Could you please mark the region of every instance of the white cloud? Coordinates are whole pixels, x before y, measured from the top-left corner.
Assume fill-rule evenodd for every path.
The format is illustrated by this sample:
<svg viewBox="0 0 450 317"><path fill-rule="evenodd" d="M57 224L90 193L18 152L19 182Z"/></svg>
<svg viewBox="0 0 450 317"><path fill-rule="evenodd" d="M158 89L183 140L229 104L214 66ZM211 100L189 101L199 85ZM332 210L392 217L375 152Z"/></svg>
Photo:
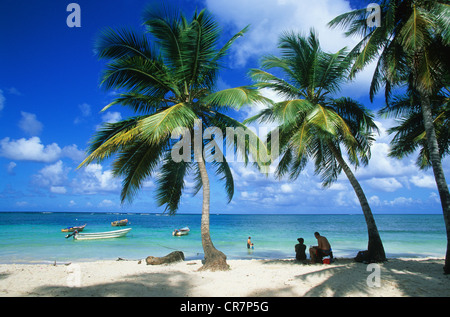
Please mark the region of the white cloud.
<svg viewBox="0 0 450 317"><path fill-rule="evenodd" d="M28 139L24 138L13 140L8 137L0 140L0 156L10 159L15 160L31 161L49 163L54 162L63 157L69 157L75 161L79 161L83 159L85 154L84 152L78 149L77 145L74 144L61 149L58 144L54 143L47 145L42 144L40 137L35 136Z"/></svg>
<svg viewBox="0 0 450 317"><path fill-rule="evenodd" d="M391 200L384 200L380 199L377 195L375 195L369 198L369 204L373 207L402 207L414 205L419 205L423 202L419 199L414 199L410 197L408 198L402 196L395 198Z"/></svg>
<svg viewBox="0 0 450 317"><path fill-rule="evenodd" d="M80 162L85 159L86 154L84 151L80 150L79 150L77 145L73 144L74 145L66 146L62 149L62 156L71 158L73 161Z"/></svg>
<svg viewBox="0 0 450 317"><path fill-rule="evenodd" d="M61 155L61 148L55 143L48 145L44 146L41 142L40 137L32 137L29 139L22 138L17 140L11 140L8 136L0 141L0 156L15 160L23 160L41 162L52 162L57 160Z"/></svg>
<svg viewBox="0 0 450 317"><path fill-rule="evenodd" d="M8 174L14 174L14 168L18 165L14 162L10 162L7 166L7 170Z"/></svg>
<svg viewBox="0 0 450 317"><path fill-rule="evenodd" d="M20 121L19 122L19 128L26 133L30 135L36 135L40 134L43 128L43 126L41 122L37 120L36 115L31 113L29 113L22 111L21 113L22 117Z"/></svg>
<svg viewBox="0 0 450 317"><path fill-rule="evenodd" d="M58 194L63 194L67 193L67 189L63 186L51 186L50 188L50 192Z"/></svg>
<svg viewBox="0 0 450 317"><path fill-rule="evenodd" d="M419 203L421 202L420 200L416 200L410 197L409 198L403 197L398 197L391 201L385 202L385 204L392 206L405 206Z"/></svg>
<svg viewBox="0 0 450 317"><path fill-rule="evenodd" d="M250 23L250 29L245 36L233 49L237 65L245 65L249 57L257 57L272 52L277 47L278 37L286 30L309 32L310 27L314 27L319 34L323 47L328 50L336 51L346 45L356 45L356 40L344 37L342 29L333 30L327 27L327 23L340 14L351 10L348 2L341 0L317 0L313 2L304 0L285 0L281 1L267 0L249 0L245 1L231 0L226 1L218 0L206 0L209 9L227 25L235 25L236 32Z"/></svg>
<svg viewBox="0 0 450 317"><path fill-rule="evenodd" d="M351 191L342 191L338 192L334 199L335 204L340 207L353 207L358 206L360 205L356 195L354 191L353 190Z"/></svg>
<svg viewBox="0 0 450 317"><path fill-rule="evenodd" d="M85 103L78 105L78 107L81 113L81 117L79 116L75 118L74 123L74 124L78 124L86 120L83 119L86 118L90 117L92 113L91 111L91 107L89 104Z"/></svg>
<svg viewBox="0 0 450 317"><path fill-rule="evenodd" d="M293 191L292 185L288 184L282 184L280 188L281 188L281 192L284 193L292 193Z"/></svg>
<svg viewBox="0 0 450 317"><path fill-rule="evenodd" d="M112 123L118 122L118 121L122 120L122 118L121 113L117 112L106 112L102 117L103 122Z"/></svg>
<svg viewBox="0 0 450 317"><path fill-rule="evenodd" d="M231 33L235 33L250 24L250 30L232 46L230 53L234 67L243 67L247 65L250 59L258 59L262 56L270 54L279 54L277 47L280 35L287 31L291 31L307 35L312 27L318 34L322 49L326 51L335 52L345 47L350 50L358 43L359 39L354 37L345 37L343 29L339 28L330 29L327 25L332 19L341 14L352 10L348 0L317 0L313 1L303 0L249 0L245 1L235 0L206 0L207 7ZM360 96L368 91L375 66L373 62L363 71L357 75L356 80L343 88L346 94L351 93Z"/></svg>
<svg viewBox="0 0 450 317"><path fill-rule="evenodd" d="M411 177L411 182L418 187L425 188L436 189L436 183L435 179L432 175L428 175L421 173L419 175L415 175Z"/></svg>
<svg viewBox="0 0 450 317"><path fill-rule="evenodd" d="M403 187L403 186L397 179L390 177L388 178L372 178L364 182L374 189L388 192L393 192Z"/></svg>
<svg viewBox="0 0 450 317"><path fill-rule="evenodd" d="M101 127L102 129L104 123L115 123L121 120L122 120L122 118L121 113L117 112L106 112L106 113L102 115L101 120L102 118L102 123L97 125L96 128L97 131L101 130Z"/></svg>
<svg viewBox="0 0 450 317"><path fill-rule="evenodd" d="M81 169L79 174L73 181L73 187L75 193L87 194L96 194L102 192L117 192L120 188L120 181L116 178L114 178L111 170L105 170L104 172L102 165L98 164L91 164Z"/></svg>
<svg viewBox="0 0 450 317"><path fill-rule="evenodd" d="M70 168L65 167L62 161L60 160L53 164L46 166L40 170L39 170L37 174L33 175L33 183L41 187L48 187L52 193L57 193L61 194L67 192L63 185L65 184L68 178L68 173L70 170Z"/></svg>
<svg viewBox="0 0 450 317"><path fill-rule="evenodd" d="M97 205L99 206L97 207L106 208L115 207L116 205L115 203L110 200L106 199L105 199Z"/></svg>

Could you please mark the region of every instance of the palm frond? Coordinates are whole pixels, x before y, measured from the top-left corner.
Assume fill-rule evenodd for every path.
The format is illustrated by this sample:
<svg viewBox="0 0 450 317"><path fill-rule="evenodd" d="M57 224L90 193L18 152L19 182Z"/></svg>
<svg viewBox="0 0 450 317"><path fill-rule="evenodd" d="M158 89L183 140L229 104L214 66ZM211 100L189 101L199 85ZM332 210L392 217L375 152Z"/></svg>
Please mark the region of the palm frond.
<svg viewBox="0 0 450 317"><path fill-rule="evenodd" d="M77 167L80 168L85 165L87 165L95 161L100 162L105 159L110 157L122 149L122 147L139 135L140 131L138 128L138 124L142 117L135 117L115 123L106 123L93 137L87 150L88 155L84 161Z"/></svg>
<svg viewBox="0 0 450 317"><path fill-rule="evenodd" d="M166 210L172 215L178 210L182 194L185 184L184 179L191 168L191 163L182 161L180 162L174 162L170 157L170 153L169 153L164 160L157 179L157 186L156 197L158 205L161 206L165 205Z"/></svg>
<svg viewBox="0 0 450 317"><path fill-rule="evenodd" d="M245 105L257 103L264 103L268 104L272 101L260 95L259 91L255 87L247 86L243 86L234 88L226 89L213 93L209 94L201 99L200 102L209 106L210 107L228 107L238 109Z"/></svg>
<svg viewBox="0 0 450 317"><path fill-rule="evenodd" d="M101 59L118 59L137 56L151 61L159 59L158 54L151 47L146 36L135 31L127 29L120 29L116 30L109 28L103 30L96 42L94 50Z"/></svg>
<svg viewBox="0 0 450 317"><path fill-rule="evenodd" d="M166 101L163 97L151 96L138 93L131 92L127 93L121 94L117 97L100 111L103 112L107 110L111 107L118 104L118 105L127 106L131 108L134 112L139 113L151 114L158 111L163 107L167 107Z"/></svg>
<svg viewBox="0 0 450 317"><path fill-rule="evenodd" d="M142 186L143 181L152 175L157 167L165 150L168 146L168 139L158 144L149 146L149 145L145 140L139 139L135 139L134 142L128 144L121 150L113 164L113 176L118 177L124 176L122 184L121 199L123 203L127 199L130 203Z"/></svg>
<svg viewBox="0 0 450 317"><path fill-rule="evenodd" d="M194 121L197 117L196 115L188 105L184 103L179 103L164 110L147 117L139 121L138 129L140 129L142 137L146 139L151 144L160 142L160 140L170 136L175 129L184 127L189 129L194 126Z"/></svg>

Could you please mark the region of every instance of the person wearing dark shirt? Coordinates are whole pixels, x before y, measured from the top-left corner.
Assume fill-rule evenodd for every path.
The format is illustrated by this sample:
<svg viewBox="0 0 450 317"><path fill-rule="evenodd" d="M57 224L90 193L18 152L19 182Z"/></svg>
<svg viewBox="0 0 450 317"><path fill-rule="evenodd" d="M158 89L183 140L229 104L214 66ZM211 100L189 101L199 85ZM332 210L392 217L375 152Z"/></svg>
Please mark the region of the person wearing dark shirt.
<svg viewBox="0 0 450 317"><path fill-rule="evenodd" d="M295 245L296 260L301 261L306 260L306 252L305 254L306 249L306 245L304 245L304 240L303 238L299 238L297 239L299 243Z"/></svg>

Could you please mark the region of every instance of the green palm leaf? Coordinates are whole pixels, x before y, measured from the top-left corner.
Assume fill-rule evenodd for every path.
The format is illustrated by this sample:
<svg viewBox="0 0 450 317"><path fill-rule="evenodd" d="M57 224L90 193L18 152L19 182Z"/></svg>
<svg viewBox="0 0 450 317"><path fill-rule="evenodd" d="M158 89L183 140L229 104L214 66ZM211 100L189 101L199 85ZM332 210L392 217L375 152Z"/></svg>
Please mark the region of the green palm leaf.
<svg viewBox="0 0 450 317"><path fill-rule="evenodd" d="M170 108L147 117L139 121L138 129L141 131L141 135L151 144L159 143L161 139L169 137L174 130L181 127L185 127L189 129L194 126L194 121L197 117L196 115L188 105L184 103L180 103L170 107Z"/></svg>

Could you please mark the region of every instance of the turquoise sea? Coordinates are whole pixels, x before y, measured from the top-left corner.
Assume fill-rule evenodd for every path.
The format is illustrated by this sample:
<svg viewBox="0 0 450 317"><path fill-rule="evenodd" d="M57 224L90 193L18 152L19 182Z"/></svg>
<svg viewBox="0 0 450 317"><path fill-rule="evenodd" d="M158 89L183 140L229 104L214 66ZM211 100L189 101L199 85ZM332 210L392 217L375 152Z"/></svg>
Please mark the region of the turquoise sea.
<svg viewBox="0 0 450 317"><path fill-rule="evenodd" d="M203 258L200 231L200 214L181 214L174 216L151 214L81 213L11 212L1 212L0 217L0 263L43 263L106 260L115 260L119 257L126 259L140 259L150 256L163 256L175 250L183 251L187 260ZM367 232L363 215L221 215L210 215L210 229L213 242L217 248L226 254L229 259L295 258L294 247L299 237L303 237L307 246L318 244L313 234L317 230L330 241L335 257L354 257L358 251L367 249ZM374 215L388 257L445 257L446 241L445 227L442 215ZM130 221L128 226L133 229L126 237L106 240L79 241L64 238L67 233L62 233L61 229L70 226L87 224L84 232L108 231L118 229L109 222L126 218ZM172 230L187 226L191 229L188 236L176 237L172 236ZM250 235L255 246L253 250L247 250L246 241Z"/></svg>

